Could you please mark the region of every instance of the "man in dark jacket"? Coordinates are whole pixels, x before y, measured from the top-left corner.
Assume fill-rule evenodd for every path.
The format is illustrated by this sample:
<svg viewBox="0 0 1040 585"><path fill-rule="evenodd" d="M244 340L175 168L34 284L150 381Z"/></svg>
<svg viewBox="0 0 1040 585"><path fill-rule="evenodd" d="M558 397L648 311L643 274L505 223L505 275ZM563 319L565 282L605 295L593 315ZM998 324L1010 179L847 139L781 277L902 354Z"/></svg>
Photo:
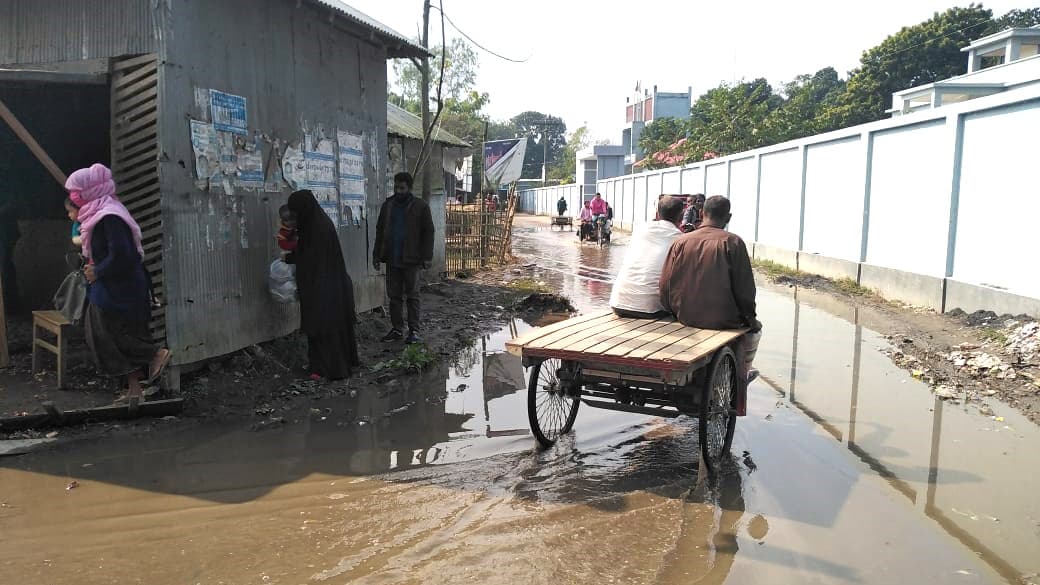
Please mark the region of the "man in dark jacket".
<svg viewBox="0 0 1040 585"><path fill-rule="evenodd" d="M713 330L750 329L744 339L743 364L749 383L758 373L751 368L761 336L762 324L757 320L756 301L756 287L750 259L745 243L740 237L725 230L731 218L729 199L721 196L713 196L707 200L703 208L703 223L698 229L677 238L672 244L662 270L660 280L660 301L664 308L674 314L679 321L687 326Z"/></svg>
<svg viewBox="0 0 1040 585"><path fill-rule="evenodd" d="M384 202L379 212L373 256L373 265L378 271L383 263L387 265L386 281L390 304L391 330L382 341L395 341L403 338L404 319L403 302L407 299L407 319L409 330L406 342L411 344L420 342L418 335L420 319L419 274L421 270L430 268L433 256L434 227L431 212L427 203L411 194L414 181L411 174L403 172L394 176L394 195Z"/></svg>

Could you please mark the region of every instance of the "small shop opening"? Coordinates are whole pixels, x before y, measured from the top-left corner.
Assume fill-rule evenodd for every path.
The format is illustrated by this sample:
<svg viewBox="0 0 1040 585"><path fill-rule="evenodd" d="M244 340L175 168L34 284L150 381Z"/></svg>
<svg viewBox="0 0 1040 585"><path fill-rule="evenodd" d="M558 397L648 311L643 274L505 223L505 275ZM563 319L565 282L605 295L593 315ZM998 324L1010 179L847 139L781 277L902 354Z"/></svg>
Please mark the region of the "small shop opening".
<svg viewBox="0 0 1040 585"><path fill-rule="evenodd" d="M18 343L28 330L32 311L52 309L54 293L70 270L66 260L69 253L76 251L71 238L71 224L64 207L65 192L62 186L33 153L19 134L9 123L0 120L0 215L0 260L3 272L0 276L12 342ZM110 164L111 94L107 74L64 74L52 71L0 69L0 100L64 174L97 162Z"/></svg>

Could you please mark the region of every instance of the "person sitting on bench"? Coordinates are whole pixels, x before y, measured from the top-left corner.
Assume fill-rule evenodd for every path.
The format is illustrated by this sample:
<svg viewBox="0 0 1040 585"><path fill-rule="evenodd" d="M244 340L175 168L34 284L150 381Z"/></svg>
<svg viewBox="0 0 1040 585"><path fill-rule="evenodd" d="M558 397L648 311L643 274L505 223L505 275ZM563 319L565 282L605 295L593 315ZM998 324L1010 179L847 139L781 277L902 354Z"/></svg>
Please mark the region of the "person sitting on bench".
<svg viewBox="0 0 1040 585"><path fill-rule="evenodd" d="M751 329L744 337L744 370L749 382L759 373L751 367L761 335L762 324L756 319L756 289L751 263L746 246L741 238L725 230L732 217L729 199L721 196L712 196L704 203L702 224L699 228L677 238L668 252L660 278L660 300L664 308L675 314L678 320L686 326L712 330Z"/></svg>
<svg viewBox="0 0 1040 585"><path fill-rule="evenodd" d="M657 205L657 218L636 228L633 233L610 297L610 306L618 316L628 318L646 318L653 319L671 316L661 303L659 286L661 273L665 259L672 244L682 233L679 228L683 212L683 200L666 195L660 198Z"/></svg>

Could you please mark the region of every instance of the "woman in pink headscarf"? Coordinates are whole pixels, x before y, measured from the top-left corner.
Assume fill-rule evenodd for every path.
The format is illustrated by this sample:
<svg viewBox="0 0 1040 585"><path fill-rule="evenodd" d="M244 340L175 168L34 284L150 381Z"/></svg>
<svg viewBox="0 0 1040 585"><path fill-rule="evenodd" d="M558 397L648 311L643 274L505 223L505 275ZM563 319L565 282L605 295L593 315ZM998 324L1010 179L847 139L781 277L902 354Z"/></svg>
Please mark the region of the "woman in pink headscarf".
<svg viewBox="0 0 1040 585"><path fill-rule="evenodd" d="M166 348L157 348L152 342L148 327L151 303L150 280L144 266L140 227L117 197L111 171L103 165L97 163L89 168L79 170L70 175L65 185L79 221L83 256L89 261L84 271L88 284L88 308L84 319L87 341L99 369L106 375L128 377L127 399L133 404L141 398L141 379L151 382L158 378L170 360L171 354Z"/></svg>

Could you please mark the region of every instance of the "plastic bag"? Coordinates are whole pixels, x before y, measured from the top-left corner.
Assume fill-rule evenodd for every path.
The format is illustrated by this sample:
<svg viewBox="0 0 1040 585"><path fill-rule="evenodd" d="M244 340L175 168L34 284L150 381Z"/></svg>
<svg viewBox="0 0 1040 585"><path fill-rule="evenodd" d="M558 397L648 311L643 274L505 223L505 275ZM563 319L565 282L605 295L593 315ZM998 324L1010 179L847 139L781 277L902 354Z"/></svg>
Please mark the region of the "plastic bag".
<svg viewBox="0 0 1040 585"><path fill-rule="evenodd" d="M270 266L269 279L269 290L272 296L277 302L287 304L297 301L297 285L295 279L295 267L285 262L280 258L273 261Z"/></svg>

